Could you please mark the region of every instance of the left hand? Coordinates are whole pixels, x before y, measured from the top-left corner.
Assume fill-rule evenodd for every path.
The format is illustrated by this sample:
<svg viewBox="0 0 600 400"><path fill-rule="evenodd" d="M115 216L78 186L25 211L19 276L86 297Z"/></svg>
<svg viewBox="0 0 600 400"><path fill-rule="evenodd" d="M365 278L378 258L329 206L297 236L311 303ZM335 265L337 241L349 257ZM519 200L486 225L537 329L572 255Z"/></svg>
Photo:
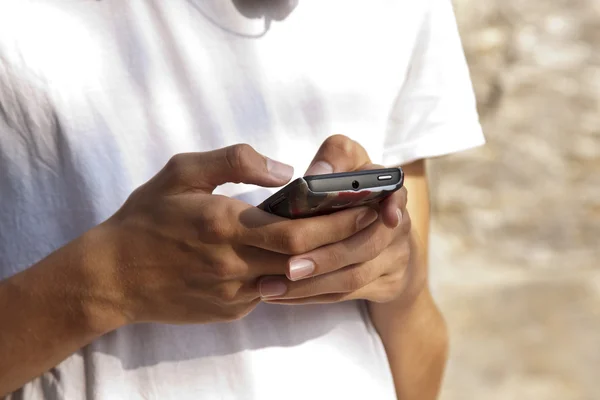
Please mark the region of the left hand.
<svg viewBox="0 0 600 400"><path fill-rule="evenodd" d="M262 278L259 283L262 300L269 303L284 304L297 304L326 303L360 299L376 302L388 302L415 290L408 290L418 274L412 271L410 238L411 222L406 208L407 200L407 190L402 188L381 202L378 208L379 216L377 220L366 228L345 240L318 248L305 254L292 256L288 261L287 278L272 276ZM341 135L330 136L322 145L305 175L361 170L381 167L372 164L364 148L353 140ZM288 288L283 295L269 296L270 287L281 287L282 282Z"/></svg>

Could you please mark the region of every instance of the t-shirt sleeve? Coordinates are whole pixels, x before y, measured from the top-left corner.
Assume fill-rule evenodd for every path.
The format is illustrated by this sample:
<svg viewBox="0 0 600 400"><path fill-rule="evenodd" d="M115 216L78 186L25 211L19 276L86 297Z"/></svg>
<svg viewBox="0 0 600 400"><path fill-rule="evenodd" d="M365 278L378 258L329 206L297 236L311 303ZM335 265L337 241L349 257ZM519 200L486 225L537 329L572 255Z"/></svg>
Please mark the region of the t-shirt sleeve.
<svg viewBox="0 0 600 400"><path fill-rule="evenodd" d="M474 93L456 22L451 0L429 0L416 42L405 82L392 109L385 139L385 146L383 161L385 165L401 165L420 159L434 157L452 153L483 145L485 141L477 113Z"/></svg>

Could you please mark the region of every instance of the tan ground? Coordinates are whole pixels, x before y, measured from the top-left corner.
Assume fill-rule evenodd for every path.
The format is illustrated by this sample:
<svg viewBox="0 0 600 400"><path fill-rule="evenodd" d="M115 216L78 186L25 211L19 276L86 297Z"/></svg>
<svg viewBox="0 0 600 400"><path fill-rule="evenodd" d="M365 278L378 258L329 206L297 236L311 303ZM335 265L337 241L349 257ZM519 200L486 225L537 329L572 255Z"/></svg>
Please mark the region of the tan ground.
<svg viewBox="0 0 600 400"><path fill-rule="evenodd" d="M452 336L452 354L441 400L499 399L600 400L600 2L591 0L454 0L459 23L478 97L482 121L489 144L484 148L433 162L430 171L433 184L434 228L432 247L432 274L435 293L448 319Z"/></svg>

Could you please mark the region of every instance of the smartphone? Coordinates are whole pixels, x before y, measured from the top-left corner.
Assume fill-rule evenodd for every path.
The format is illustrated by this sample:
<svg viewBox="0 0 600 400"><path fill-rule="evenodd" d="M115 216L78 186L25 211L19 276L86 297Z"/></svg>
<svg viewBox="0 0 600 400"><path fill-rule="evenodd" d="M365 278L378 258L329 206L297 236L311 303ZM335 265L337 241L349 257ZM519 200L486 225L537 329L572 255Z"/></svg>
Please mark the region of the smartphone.
<svg viewBox="0 0 600 400"><path fill-rule="evenodd" d="M309 176L299 178L290 183L261 203L258 207L263 210L279 216L294 219L326 214L347 208L376 203L387 197L402 187L404 180L404 174L401 168L380 169Z"/></svg>

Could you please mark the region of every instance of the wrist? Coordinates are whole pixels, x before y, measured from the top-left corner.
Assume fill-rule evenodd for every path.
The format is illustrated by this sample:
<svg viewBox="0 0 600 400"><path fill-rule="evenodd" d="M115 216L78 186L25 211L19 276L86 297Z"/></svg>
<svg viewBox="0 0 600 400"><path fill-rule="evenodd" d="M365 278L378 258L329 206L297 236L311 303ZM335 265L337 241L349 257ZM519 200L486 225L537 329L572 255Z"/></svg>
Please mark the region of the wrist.
<svg viewBox="0 0 600 400"><path fill-rule="evenodd" d="M74 352L90 343L98 337L126 323L116 308L118 295L111 294L106 273L102 264L102 245L96 231L92 231L52 253L31 267L0 282L0 354L0 394L11 392L59 363Z"/></svg>
<svg viewBox="0 0 600 400"><path fill-rule="evenodd" d="M401 317L403 323L413 326L417 329L424 327L433 331L431 332L439 332L441 337L447 337L447 329L445 321L439 309L432 296L428 286L425 286L419 294L415 298L413 302L407 307Z"/></svg>
<svg viewBox="0 0 600 400"><path fill-rule="evenodd" d="M430 295L429 291L425 288L410 306L397 314L380 314L375 310L371 309L371 317L385 348L393 375L397 393L399 399L436 399L439 392L448 356L449 344L447 326L438 308Z"/></svg>
<svg viewBox="0 0 600 400"><path fill-rule="evenodd" d="M387 336L393 337L399 334L397 332L408 333L424 332L429 336L434 337L441 347L447 347L448 337L447 327L444 319L431 294L426 284L410 303L395 304L394 301L387 303L369 303L368 305L371 318L377 330L382 337Z"/></svg>
<svg viewBox="0 0 600 400"><path fill-rule="evenodd" d="M70 244L75 252L80 255L75 265L79 265L74 274L81 285L80 298L83 316L87 329L99 336L114 330L131 322L127 316L124 294L118 275L117 259L112 241L114 235L106 225L102 224L92 229Z"/></svg>

